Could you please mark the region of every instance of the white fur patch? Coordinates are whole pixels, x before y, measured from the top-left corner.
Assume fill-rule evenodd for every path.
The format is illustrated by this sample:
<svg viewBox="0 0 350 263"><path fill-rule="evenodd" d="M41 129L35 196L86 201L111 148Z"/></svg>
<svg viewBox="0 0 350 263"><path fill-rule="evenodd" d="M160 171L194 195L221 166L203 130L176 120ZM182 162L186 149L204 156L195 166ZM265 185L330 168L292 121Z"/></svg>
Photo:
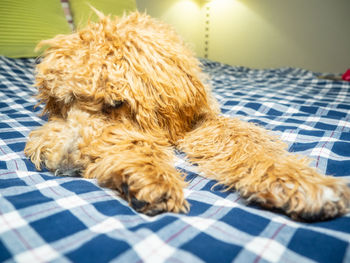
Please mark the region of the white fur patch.
<svg viewBox="0 0 350 263"><path fill-rule="evenodd" d="M325 187L323 189L323 194L322 198L324 202L329 201L334 201L332 202L339 201L339 196L336 195L334 191L331 188Z"/></svg>
<svg viewBox="0 0 350 263"><path fill-rule="evenodd" d="M290 189L293 189L294 188L294 184L292 183L285 183L285 186Z"/></svg>

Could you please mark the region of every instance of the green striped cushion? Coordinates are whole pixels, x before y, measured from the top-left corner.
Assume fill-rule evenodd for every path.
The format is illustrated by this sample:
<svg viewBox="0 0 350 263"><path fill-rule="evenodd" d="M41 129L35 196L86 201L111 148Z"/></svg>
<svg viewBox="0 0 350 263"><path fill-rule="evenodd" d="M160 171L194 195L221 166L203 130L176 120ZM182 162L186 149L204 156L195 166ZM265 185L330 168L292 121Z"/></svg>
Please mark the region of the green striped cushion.
<svg viewBox="0 0 350 263"><path fill-rule="evenodd" d="M34 57L40 54L34 51L35 47L40 40L51 38L56 35L70 33L71 31L70 27L66 19L59 0L1 0L0 7L0 55L16 58L23 57Z"/></svg>
<svg viewBox="0 0 350 263"><path fill-rule="evenodd" d="M97 21L98 19L96 15L92 10L89 5L89 4L106 15L122 15L124 11L129 11L136 10L136 0L69 0L70 7L73 18L74 24L77 29L81 29L88 23L89 19L92 21Z"/></svg>

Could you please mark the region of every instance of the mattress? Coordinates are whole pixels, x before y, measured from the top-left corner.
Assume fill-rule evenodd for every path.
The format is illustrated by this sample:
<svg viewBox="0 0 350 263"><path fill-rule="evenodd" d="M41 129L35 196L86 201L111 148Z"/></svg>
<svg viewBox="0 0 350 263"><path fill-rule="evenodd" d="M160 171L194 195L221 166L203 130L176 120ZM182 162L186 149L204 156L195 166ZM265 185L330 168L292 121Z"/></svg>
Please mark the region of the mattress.
<svg viewBox="0 0 350 263"><path fill-rule="evenodd" d="M192 207L188 214L165 213L152 217L135 212L115 191L99 186L95 180L76 177L56 177L47 170L37 171L32 163L26 158L23 151L29 132L48 121L39 115L43 106L33 107L38 103L35 98L36 90L33 86L35 59L11 59L0 56L0 262L205 262L350 262L350 214L329 221L310 223L297 222L280 213L263 209L253 204L249 204L234 191L226 191L220 186L213 187L216 182L202 177L181 152L177 153L176 167L185 173L188 184L184 194ZM289 151L308 156L313 160L311 165L330 176L350 178L350 82L320 79L317 73L295 68L284 68L260 70L226 65L208 60L201 60L203 69L209 76L213 91L221 106L222 114L258 124L278 135L289 145Z"/></svg>

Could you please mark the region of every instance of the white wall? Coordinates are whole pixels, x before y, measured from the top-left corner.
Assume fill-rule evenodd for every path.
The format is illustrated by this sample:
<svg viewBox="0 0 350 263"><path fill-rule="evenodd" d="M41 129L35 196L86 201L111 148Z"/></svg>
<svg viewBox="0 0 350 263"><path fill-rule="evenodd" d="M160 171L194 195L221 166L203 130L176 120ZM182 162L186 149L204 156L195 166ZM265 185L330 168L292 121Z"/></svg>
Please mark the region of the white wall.
<svg viewBox="0 0 350 263"><path fill-rule="evenodd" d="M140 11L146 10L151 15L159 18L173 25L186 41L190 43L198 56L203 56L204 44L205 8L209 4L210 12L209 58L233 65L239 65L257 68L264 68L289 66L300 67L321 72L343 72L350 67L350 0L216 0L210 1L200 0L136 0Z"/></svg>

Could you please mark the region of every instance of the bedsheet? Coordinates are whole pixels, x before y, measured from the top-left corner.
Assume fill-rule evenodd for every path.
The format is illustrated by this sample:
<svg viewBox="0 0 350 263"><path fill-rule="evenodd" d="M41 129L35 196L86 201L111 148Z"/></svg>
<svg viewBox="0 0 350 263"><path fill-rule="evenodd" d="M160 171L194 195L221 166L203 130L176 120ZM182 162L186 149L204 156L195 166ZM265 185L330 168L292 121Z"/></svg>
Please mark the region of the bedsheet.
<svg viewBox="0 0 350 263"><path fill-rule="evenodd" d="M234 192L224 192L220 186L211 189L216 182L199 176L195 166L190 165L182 153L178 153L177 168L187 174L186 179L189 183L184 194L192 207L188 214L165 213L152 218L133 211L116 192L99 186L94 180L73 177L56 177L46 170L38 171L23 153L26 139L30 131L46 122L45 117L40 117L41 106L34 109L36 89L32 86L35 59L10 59L0 56L0 262L219 262L350 262L350 215L323 222L303 223L293 221L284 215L269 211L247 203ZM331 176L350 178L350 82L319 79L317 73L295 68L285 68L261 70L230 66L207 60L201 60L204 71L210 75L213 91L221 106L222 114L257 123L271 130L288 143L290 151L313 157L312 165Z"/></svg>

